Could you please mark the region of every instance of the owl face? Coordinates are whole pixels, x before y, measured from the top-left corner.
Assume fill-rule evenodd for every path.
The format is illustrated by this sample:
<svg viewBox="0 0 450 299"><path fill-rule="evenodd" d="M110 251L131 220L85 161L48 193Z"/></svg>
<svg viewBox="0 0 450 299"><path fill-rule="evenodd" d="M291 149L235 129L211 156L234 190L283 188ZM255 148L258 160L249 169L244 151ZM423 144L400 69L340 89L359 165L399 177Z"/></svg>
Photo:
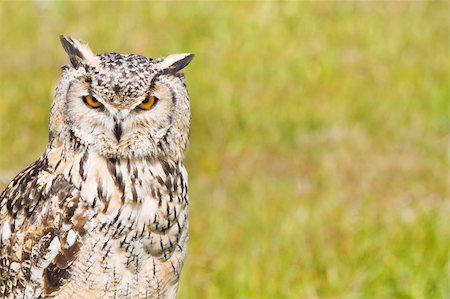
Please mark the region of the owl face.
<svg viewBox="0 0 450 299"><path fill-rule="evenodd" d="M190 120L189 100L183 78L179 71L191 61L193 54L181 54L155 59L133 54L127 55L112 53L94 55L85 43L66 37L61 37L62 43L71 60L71 65L63 67L63 73L56 94L51 114L60 120L51 123L51 130L54 134L76 139L85 146L101 155L109 157L135 157L170 155L182 155L186 146L189 132Z"/></svg>

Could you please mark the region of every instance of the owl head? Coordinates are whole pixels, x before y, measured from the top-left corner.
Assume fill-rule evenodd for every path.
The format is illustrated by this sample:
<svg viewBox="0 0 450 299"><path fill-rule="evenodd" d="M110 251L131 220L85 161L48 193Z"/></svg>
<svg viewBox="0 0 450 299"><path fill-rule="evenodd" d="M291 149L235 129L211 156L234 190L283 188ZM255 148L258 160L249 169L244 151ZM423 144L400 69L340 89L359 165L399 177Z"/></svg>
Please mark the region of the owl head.
<svg viewBox="0 0 450 299"><path fill-rule="evenodd" d="M188 65L193 58L193 54L176 54L161 58L150 58L133 54L126 55L114 53L94 54L85 42L61 35L60 40L70 59L70 64L64 66L56 91L50 115L50 139L78 144L102 156L119 158L126 157L170 156L177 159L182 158L188 139L190 124L190 114L189 99L181 70Z"/></svg>

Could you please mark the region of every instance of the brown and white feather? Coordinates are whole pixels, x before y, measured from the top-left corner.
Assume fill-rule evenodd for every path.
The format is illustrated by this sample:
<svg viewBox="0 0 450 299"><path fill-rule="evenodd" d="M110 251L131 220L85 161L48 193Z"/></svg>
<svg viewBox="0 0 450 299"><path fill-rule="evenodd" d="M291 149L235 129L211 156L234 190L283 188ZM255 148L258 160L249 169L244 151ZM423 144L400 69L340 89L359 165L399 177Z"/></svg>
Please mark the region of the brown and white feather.
<svg viewBox="0 0 450 299"><path fill-rule="evenodd" d="M136 55L109 54L93 55L85 43L63 37L63 42L73 65L64 67L51 110L49 144L41 158L17 175L0 196L0 298L175 298L179 279L186 253L188 234L188 210L189 206L187 173L183 165L183 158L188 138L190 120L189 101L182 78L177 72L188 63L185 53L174 57L164 64L164 59L149 59ZM103 114L85 107L80 98L87 92L95 93L105 107ZM158 106L145 114L134 109L149 92L159 96ZM120 140L114 137L114 122L121 121L124 137Z"/></svg>

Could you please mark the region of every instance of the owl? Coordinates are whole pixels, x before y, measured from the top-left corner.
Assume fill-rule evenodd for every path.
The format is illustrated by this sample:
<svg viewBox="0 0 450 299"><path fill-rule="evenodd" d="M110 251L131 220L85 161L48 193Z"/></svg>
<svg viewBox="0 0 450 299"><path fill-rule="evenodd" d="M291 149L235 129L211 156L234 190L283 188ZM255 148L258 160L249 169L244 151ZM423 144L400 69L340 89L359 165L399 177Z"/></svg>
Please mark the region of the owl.
<svg viewBox="0 0 450 299"><path fill-rule="evenodd" d="M127 55L112 53L95 55L85 42L61 35L61 43L71 62L63 67L50 112L49 142L42 156L13 179L0 196L0 298L175 298L181 270L185 259L188 237L188 176L183 161L190 130L190 107L188 94L181 71L193 58L193 54L178 54L160 58L150 58L133 54Z"/></svg>

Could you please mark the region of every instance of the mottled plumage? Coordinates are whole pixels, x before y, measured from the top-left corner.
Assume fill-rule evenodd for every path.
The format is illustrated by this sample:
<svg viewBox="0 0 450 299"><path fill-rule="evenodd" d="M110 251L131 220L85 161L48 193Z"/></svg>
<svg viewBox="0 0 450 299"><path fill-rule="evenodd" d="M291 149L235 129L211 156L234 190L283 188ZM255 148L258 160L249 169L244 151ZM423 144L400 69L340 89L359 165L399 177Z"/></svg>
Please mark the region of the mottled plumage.
<svg viewBox="0 0 450 299"><path fill-rule="evenodd" d="M182 54L154 59L141 56L110 53L94 55L85 43L63 36L61 40L72 64L64 66L50 113L50 136L47 148L39 160L21 172L7 187L0 196L0 298L175 298L181 269L185 258L188 235L188 212L187 173L183 165L183 158L188 139L190 123L189 99L180 70L189 63L194 55Z"/></svg>

